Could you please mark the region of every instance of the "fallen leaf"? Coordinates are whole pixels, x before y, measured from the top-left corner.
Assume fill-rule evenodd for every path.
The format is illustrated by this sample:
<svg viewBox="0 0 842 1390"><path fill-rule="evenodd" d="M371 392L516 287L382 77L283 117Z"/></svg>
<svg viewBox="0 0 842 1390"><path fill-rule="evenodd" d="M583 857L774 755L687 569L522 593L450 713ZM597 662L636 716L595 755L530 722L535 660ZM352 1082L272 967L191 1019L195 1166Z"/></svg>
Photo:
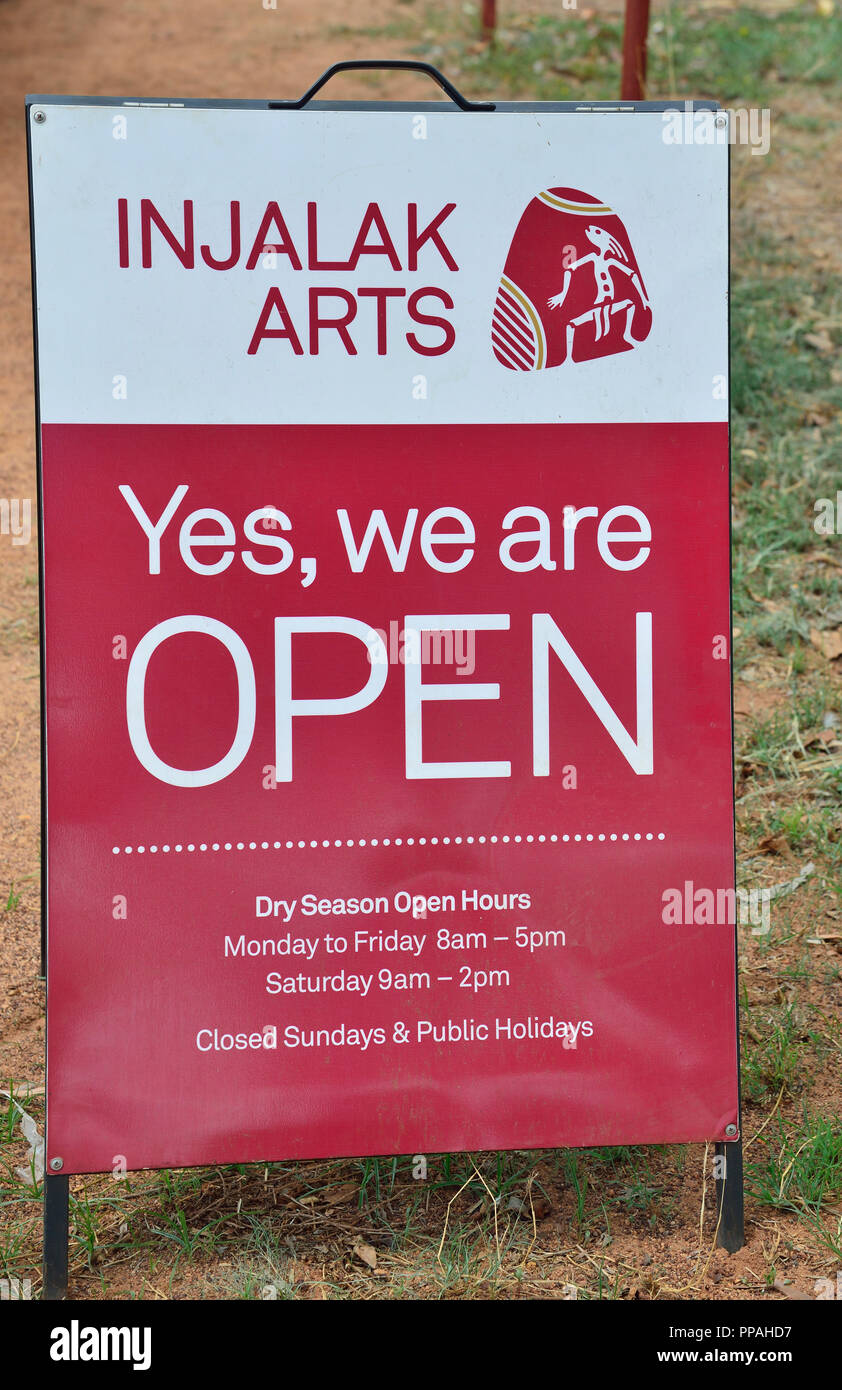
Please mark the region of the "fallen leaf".
<svg viewBox="0 0 842 1390"><path fill-rule="evenodd" d="M737 681L734 690L734 710L736 714L759 718L764 718L784 704L786 699L785 693L776 689L744 685Z"/></svg>
<svg viewBox="0 0 842 1390"><path fill-rule="evenodd" d="M775 1280L773 1287L774 1290L784 1295L790 1300L807 1301L814 1301L811 1295L804 1293L793 1286L788 1285L779 1280Z"/></svg>
<svg viewBox="0 0 842 1390"><path fill-rule="evenodd" d="M14 1106L20 1117L20 1129L23 1136L30 1146L26 1156L26 1166L18 1167L15 1171L24 1183L36 1187L44 1176L45 1138L39 1134L35 1121L24 1111L19 1102L9 1091L0 1090L0 1094L9 1100L10 1106Z"/></svg>
<svg viewBox="0 0 842 1390"><path fill-rule="evenodd" d="M341 1186L330 1190L325 1195L324 1199L327 1204L332 1205L342 1204L357 1196L359 1192L359 1187L357 1183L353 1182L349 1182Z"/></svg>
<svg viewBox="0 0 842 1390"><path fill-rule="evenodd" d="M808 731L802 734L802 742L805 748L809 748L818 744L826 746L834 744L838 742L838 736L836 731L831 728L826 728L819 730L814 730Z"/></svg>
<svg viewBox="0 0 842 1390"><path fill-rule="evenodd" d="M811 860L795 877L780 884L774 885L765 889L770 899L790 893L800 887L815 871L815 865Z"/></svg>
<svg viewBox="0 0 842 1390"><path fill-rule="evenodd" d="M810 629L810 641L830 662L842 657L842 634L838 630L822 632L817 629Z"/></svg>
<svg viewBox="0 0 842 1390"><path fill-rule="evenodd" d="M376 1269L377 1263L377 1257L375 1249L370 1245L358 1242L353 1245L353 1254L364 1263L372 1270Z"/></svg>
<svg viewBox="0 0 842 1390"><path fill-rule="evenodd" d="M766 835L758 843L758 849L761 853L788 856L791 854L790 847L786 838L784 835Z"/></svg>
<svg viewBox="0 0 842 1390"><path fill-rule="evenodd" d="M824 353L833 352L834 346L827 329L821 329L815 333L805 334L804 342L819 352Z"/></svg>

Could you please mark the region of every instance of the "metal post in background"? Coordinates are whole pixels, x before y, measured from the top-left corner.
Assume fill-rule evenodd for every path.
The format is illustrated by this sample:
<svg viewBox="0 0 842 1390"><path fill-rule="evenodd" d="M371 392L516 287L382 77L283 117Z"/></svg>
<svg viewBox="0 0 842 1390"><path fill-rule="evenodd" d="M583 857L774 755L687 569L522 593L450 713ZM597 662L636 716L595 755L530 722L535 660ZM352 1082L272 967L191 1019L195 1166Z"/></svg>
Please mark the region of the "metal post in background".
<svg viewBox="0 0 842 1390"><path fill-rule="evenodd" d="M647 47L650 0L626 0L623 48L623 61L621 85L621 99L635 101L645 99Z"/></svg>
<svg viewBox="0 0 842 1390"><path fill-rule="evenodd" d="M481 11L481 30L483 38L488 41L493 41L495 36L496 24L496 0L482 0Z"/></svg>

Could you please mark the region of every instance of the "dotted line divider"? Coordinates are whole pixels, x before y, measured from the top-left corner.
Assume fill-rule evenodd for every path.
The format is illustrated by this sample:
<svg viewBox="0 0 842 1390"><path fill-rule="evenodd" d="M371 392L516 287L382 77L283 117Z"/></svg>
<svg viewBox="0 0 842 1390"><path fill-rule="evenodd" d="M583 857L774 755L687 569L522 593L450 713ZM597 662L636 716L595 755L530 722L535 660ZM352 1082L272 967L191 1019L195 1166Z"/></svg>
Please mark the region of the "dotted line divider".
<svg viewBox="0 0 842 1390"><path fill-rule="evenodd" d="M216 852L254 850L282 850L330 848L369 848L437 845L533 844L579 842L609 843L665 841L665 832L612 832L597 833L455 836L420 836L389 838L329 839L224 842L125 846L113 846L113 855L139 853Z"/></svg>

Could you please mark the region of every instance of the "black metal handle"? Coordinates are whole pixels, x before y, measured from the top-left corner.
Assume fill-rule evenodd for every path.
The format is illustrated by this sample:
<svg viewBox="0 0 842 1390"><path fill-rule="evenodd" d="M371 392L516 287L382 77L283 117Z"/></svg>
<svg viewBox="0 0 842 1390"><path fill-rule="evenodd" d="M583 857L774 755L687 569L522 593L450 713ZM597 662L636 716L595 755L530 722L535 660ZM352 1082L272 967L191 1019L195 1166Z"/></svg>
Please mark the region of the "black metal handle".
<svg viewBox="0 0 842 1390"><path fill-rule="evenodd" d="M269 101L269 109L303 109L323 86L339 72L382 69L420 72L432 78L453 102L463 111L491 111L495 109L494 103L469 101L435 66L421 61L393 59L371 60L348 60L337 62L324 72L310 88L297 100Z"/></svg>

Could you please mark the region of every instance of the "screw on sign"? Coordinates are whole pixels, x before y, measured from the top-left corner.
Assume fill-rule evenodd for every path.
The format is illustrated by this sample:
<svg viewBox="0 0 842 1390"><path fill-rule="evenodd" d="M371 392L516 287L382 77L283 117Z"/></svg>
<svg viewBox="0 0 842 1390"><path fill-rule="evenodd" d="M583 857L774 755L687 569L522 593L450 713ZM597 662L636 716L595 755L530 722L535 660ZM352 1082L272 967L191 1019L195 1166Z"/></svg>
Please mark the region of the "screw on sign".
<svg viewBox="0 0 842 1390"><path fill-rule="evenodd" d="M625 225L611 207L588 194L565 188L550 188L533 197L518 225L507 257L494 308L492 342L497 360L513 370L535 370L629 351L647 338L652 325L652 311L643 280Z"/></svg>

